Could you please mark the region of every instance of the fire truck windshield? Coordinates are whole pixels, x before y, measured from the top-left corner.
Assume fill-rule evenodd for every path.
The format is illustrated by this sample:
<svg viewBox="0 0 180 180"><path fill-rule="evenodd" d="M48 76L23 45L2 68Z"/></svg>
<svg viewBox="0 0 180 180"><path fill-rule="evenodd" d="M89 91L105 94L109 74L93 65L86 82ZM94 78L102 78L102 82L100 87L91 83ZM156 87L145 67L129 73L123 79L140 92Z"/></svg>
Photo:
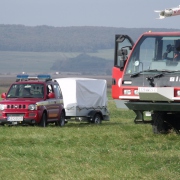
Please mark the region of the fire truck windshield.
<svg viewBox="0 0 180 180"><path fill-rule="evenodd" d="M44 96L44 89L43 91L44 87L43 84L34 84L28 83L30 84L26 83L28 84L13 84L10 89L7 95L7 98L43 98Z"/></svg>
<svg viewBox="0 0 180 180"><path fill-rule="evenodd" d="M143 36L137 44L130 57L126 68L125 74L132 74L140 72L149 73L149 72L154 73L158 73L155 71L150 71L148 70L153 70L155 69L161 71L165 70L174 71L180 70L180 37L174 36Z"/></svg>

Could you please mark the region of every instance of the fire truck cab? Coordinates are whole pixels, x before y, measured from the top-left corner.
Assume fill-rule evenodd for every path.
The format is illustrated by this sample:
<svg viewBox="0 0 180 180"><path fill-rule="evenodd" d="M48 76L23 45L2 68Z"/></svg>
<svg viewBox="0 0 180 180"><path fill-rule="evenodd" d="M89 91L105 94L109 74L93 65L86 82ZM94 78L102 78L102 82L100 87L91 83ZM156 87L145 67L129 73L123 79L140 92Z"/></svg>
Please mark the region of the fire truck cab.
<svg viewBox="0 0 180 180"><path fill-rule="evenodd" d="M136 116L134 120L135 123L151 123L153 128L153 133L168 133L171 129L175 129L178 134L180 127L180 32L146 32L140 36L136 43L127 35L115 35L115 49L114 66L112 72L112 97L117 100L124 100L127 107L135 112ZM147 111L151 116L151 121L145 121L144 117Z"/></svg>
<svg viewBox="0 0 180 180"><path fill-rule="evenodd" d="M37 124L44 127L49 123L54 123L58 126L64 126L65 122L65 111L63 103L63 98L61 90L59 85L56 81L52 80L49 75L40 75L32 77L25 75L18 75L16 81L10 87L7 93L2 93L1 96L2 100L0 102L0 125L8 124L11 125L29 124L34 125L32 124Z"/></svg>

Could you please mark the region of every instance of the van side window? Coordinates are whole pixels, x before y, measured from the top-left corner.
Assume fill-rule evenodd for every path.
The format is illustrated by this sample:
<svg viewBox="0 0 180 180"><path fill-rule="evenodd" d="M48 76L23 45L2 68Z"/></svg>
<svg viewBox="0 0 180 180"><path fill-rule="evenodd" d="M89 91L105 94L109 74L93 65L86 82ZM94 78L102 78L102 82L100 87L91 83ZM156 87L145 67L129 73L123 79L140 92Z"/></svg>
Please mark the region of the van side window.
<svg viewBox="0 0 180 180"><path fill-rule="evenodd" d="M52 85L47 85L47 94L54 92L53 91Z"/></svg>
<svg viewBox="0 0 180 180"><path fill-rule="evenodd" d="M54 85L54 91L57 97L58 98L62 99L62 93L60 88L59 85Z"/></svg>

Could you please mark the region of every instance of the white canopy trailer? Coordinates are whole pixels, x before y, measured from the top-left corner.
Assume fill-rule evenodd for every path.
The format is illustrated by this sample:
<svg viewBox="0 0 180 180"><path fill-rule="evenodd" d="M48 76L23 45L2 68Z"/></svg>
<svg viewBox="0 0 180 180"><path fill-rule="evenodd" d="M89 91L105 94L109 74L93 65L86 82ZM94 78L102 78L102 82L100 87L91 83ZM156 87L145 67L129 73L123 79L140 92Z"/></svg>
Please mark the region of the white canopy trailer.
<svg viewBox="0 0 180 180"><path fill-rule="evenodd" d="M106 80L101 79L79 78L57 78L59 79L55 79L59 84L61 88L63 96L64 102L64 106L66 114L66 120L74 118L75 120L82 121L87 121L95 123L101 123L102 120L109 120L109 113L107 107L107 84Z"/></svg>

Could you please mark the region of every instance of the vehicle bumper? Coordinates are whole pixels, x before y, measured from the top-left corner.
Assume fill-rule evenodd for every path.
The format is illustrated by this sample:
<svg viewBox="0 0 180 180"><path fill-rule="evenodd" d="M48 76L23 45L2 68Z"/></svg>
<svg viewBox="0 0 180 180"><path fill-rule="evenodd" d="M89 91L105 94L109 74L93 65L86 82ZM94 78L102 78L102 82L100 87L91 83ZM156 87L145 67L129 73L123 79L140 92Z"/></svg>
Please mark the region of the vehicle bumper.
<svg viewBox="0 0 180 180"><path fill-rule="evenodd" d="M5 119L0 119L0 125L8 124L11 125L16 125L18 124L21 125L19 124L26 125L26 124L29 125L27 124L32 125L37 124L36 120L31 118L25 119L22 120L24 121L8 121L7 118Z"/></svg>
<svg viewBox="0 0 180 180"><path fill-rule="evenodd" d="M152 112L156 111L160 111L175 114L179 114L180 112L180 103L176 102L178 103L172 102L174 103L168 102L150 102L146 101L142 102L136 102L128 101L130 102L125 102L125 104L129 109L134 111L136 115L134 121L136 124L141 123L148 123L152 124L154 122L151 120L145 120L144 117L145 116L144 112L148 111L152 113Z"/></svg>
<svg viewBox="0 0 180 180"><path fill-rule="evenodd" d="M128 108L132 110L147 111L168 111L173 112L177 111L180 112L180 104L178 101L177 103L173 102L174 103L170 102L137 102L127 101L129 102L125 102L125 104Z"/></svg>

